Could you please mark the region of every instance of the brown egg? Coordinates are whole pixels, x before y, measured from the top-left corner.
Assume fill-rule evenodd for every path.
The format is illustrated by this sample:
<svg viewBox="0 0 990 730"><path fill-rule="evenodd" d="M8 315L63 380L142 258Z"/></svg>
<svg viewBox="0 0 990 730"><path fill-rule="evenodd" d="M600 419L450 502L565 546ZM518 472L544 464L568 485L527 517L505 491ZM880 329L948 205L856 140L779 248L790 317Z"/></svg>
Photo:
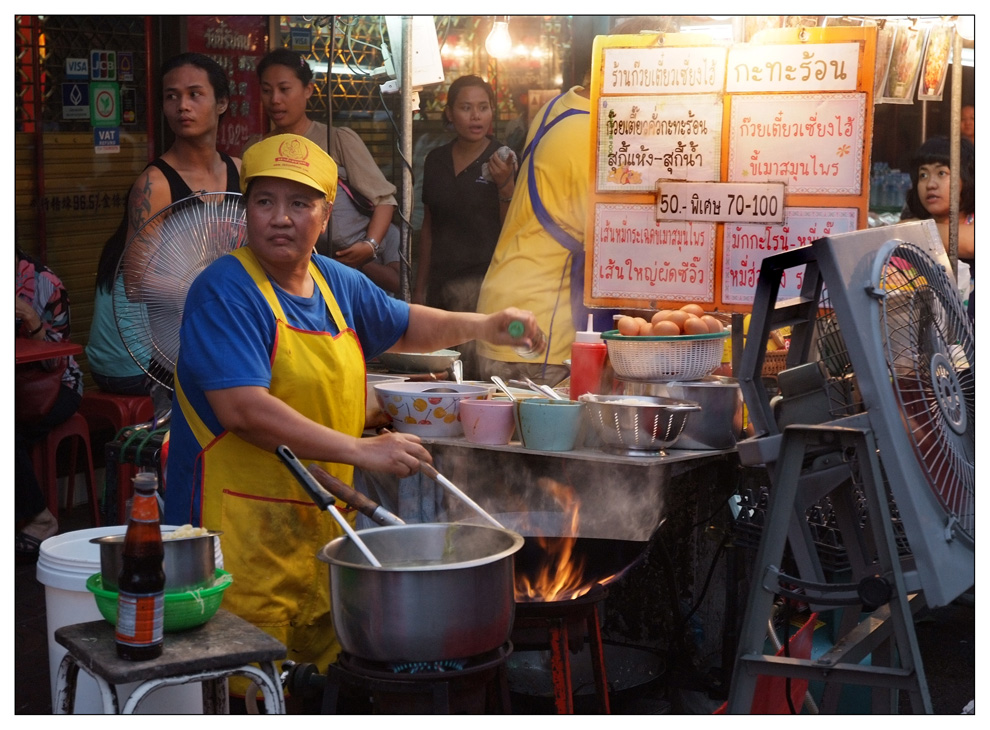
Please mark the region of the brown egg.
<svg viewBox="0 0 990 730"><path fill-rule="evenodd" d="M691 316L689 313L681 310L676 310L671 312L666 321L674 322L678 327L680 331L683 331L684 322Z"/></svg>
<svg viewBox="0 0 990 730"><path fill-rule="evenodd" d="M639 325L639 336L652 336L652 323L645 320L645 319L637 317L636 319Z"/></svg>
<svg viewBox="0 0 990 730"><path fill-rule="evenodd" d="M677 336L681 334L680 330L676 323L666 320L662 320L653 324L652 333L655 336Z"/></svg>
<svg viewBox="0 0 990 730"><path fill-rule="evenodd" d="M708 334L709 330L708 325L699 317L691 317L686 320L683 326L684 333L689 335Z"/></svg>
<svg viewBox="0 0 990 730"><path fill-rule="evenodd" d="M623 316L617 321L617 328L620 334L626 336L633 336L639 334L639 326L633 317Z"/></svg>
<svg viewBox="0 0 990 730"><path fill-rule="evenodd" d="M722 332L724 329L721 322L715 317L711 315L703 315L701 318L708 328L709 333L715 333Z"/></svg>
<svg viewBox="0 0 990 730"><path fill-rule="evenodd" d="M655 324L660 321L666 320L672 310L659 310L652 316L651 321L652 324Z"/></svg>
<svg viewBox="0 0 990 730"><path fill-rule="evenodd" d="M701 317L704 313L704 309L700 305L692 303L684 305L680 308L681 311L685 311L698 317Z"/></svg>

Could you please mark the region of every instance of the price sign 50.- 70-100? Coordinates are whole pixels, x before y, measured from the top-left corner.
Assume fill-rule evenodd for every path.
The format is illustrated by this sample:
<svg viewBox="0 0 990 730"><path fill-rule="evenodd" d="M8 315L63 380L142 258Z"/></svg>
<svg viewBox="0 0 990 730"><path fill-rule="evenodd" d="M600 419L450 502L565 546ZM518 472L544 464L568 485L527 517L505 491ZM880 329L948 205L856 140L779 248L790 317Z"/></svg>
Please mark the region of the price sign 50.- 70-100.
<svg viewBox="0 0 990 730"><path fill-rule="evenodd" d="M774 183L666 182L657 182L656 220L669 220L711 222L760 222L783 223L785 186L784 182Z"/></svg>

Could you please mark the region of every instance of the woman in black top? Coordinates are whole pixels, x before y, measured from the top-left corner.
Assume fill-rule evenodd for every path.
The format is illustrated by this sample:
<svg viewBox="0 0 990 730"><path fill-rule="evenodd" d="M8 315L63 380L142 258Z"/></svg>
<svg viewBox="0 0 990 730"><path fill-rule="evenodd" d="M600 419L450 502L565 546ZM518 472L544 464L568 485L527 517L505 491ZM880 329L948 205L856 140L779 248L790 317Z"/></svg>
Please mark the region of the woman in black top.
<svg viewBox="0 0 990 730"><path fill-rule="evenodd" d="M431 151L424 162L423 187L424 215L419 245L419 258L413 302L453 311L475 311L480 287L488 268L514 188L515 163L513 157L505 158L493 153L504 145L490 136L495 106L495 95L490 85L478 76L463 76L453 82L449 90L445 118L457 136L449 143ZM472 342L460 347L466 378L479 378Z"/></svg>

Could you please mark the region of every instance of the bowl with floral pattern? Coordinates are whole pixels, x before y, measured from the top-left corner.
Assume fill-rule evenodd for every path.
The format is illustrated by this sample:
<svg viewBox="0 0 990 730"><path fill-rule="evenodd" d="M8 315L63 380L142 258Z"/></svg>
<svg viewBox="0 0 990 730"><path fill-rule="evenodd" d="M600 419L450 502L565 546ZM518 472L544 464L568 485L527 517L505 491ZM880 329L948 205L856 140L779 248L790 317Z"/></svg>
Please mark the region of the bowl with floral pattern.
<svg viewBox="0 0 990 730"><path fill-rule="evenodd" d="M422 438L445 438L463 436L463 431L459 411L459 403L465 399L487 398L492 389L484 385L462 384L442 382L411 382L374 384L376 397L383 412L389 416L396 431L418 435Z"/></svg>

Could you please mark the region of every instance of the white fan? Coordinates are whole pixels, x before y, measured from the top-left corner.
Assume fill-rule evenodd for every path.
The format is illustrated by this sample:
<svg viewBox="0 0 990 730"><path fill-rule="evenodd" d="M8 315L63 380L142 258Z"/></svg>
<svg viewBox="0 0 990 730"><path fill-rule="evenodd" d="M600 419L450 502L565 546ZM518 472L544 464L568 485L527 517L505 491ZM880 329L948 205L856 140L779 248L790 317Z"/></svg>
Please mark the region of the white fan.
<svg viewBox="0 0 990 730"><path fill-rule="evenodd" d="M831 684L830 702L838 703L835 685L846 683L874 686L875 711L891 712L891 689L908 691L915 711L932 711L911 616L920 600L930 607L944 606L973 586L975 578L975 353L973 329L946 269L948 261L933 222L923 221L833 236L764 261L756 291L747 346L740 365L740 381L757 436L738 445L744 463L766 465L771 475L770 504L765 520L730 693L730 711L746 712L756 673L824 680ZM844 633L825 657L786 665L762 654L766 615L775 594L817 606L850 606L842 615ZM772 408L760 378L766 336L783 325L793 328L786 369L777 376L783 399ZM849 566L849 575L828 576L812 530L810 514L833 510ZM793 300L777 301L783 271L804 267L801 295ZM786 543L799 575L787 575L782 567ZM870 668L858 663L873 651ZM895 644L881 654L875 650L886 642Z"/></svg>
<svg viewBox="0 0 990 730"><path fill-rule="evenodd" d="M246 220L242 197L239 193L215 192L196 194L167 206L147 221L127 243L118 265L113 293L114 314L124 345L137 364L158 383L170 388L179 349L179 332L186 295L195 277L217 258L243 245L246 239Z"/></svg>

